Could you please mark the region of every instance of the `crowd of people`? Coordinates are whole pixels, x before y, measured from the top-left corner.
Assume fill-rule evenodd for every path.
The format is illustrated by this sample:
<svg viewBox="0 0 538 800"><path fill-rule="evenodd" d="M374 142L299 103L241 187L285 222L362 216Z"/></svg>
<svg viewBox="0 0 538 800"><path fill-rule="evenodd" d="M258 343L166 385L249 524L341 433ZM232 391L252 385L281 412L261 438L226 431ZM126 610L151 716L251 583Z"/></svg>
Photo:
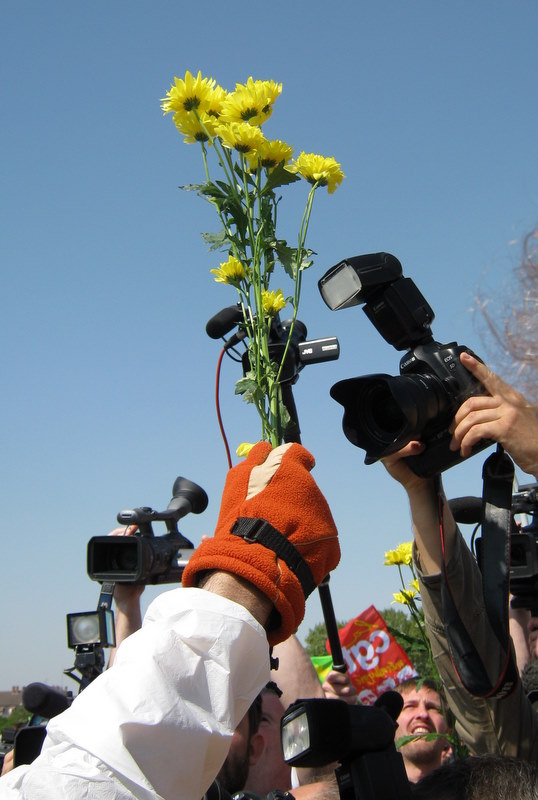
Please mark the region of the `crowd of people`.
<svg viewBox="0 0 538 800"><path fill-rule="evenodd" d="M115 585L117 645L107 669L80 694L66 711L50 720L41 754L30 764L13 768L8 758L0 784L0 798L123 800L194 800L231 795L240 797L339 798L333 765L292 769L283 759L279 727L286 708L298 698L318 698L356 704L357 694L346 672L330 672L323 686L295 633L304 615L306 598L337 565L341 554L338 534L329 506L311 474L315 459L297 442L274 448L262 441L253 447L245 461L228 471L215 536L200 543L184 571L182 588L163 592L150 606L142 622L140 607L141 586ZM397 686L403 705L394 724L395 738L406 737L400 751L409 783L409 797L478 800L538 798L538 719L519 674L537 659L538 621L522 608L511 612L511 641L502 642L488 612L480 569L457 526L443 492L440 476L420 477L410 467L407 458L421 453L425 446L417 439L383 460L385 468L407 494L414 533L413 556L428 633L441 683L416 678ZM538 417L536 405L471 355L462 352L461 362L483 387L485 393L468 398L456 412L451 429L451 447L466 457L481 440L494 440L522 471L538 481ZM492 687L510 663L516 670L503 692L472 693L462 682L450 629L456 613ZM536 338L527 332L528 349L521 358L531 375L530 387L536 389ZM468 749L469 757L456 759L452 745L454 731ZM537 265L534 261L531 284L535 309ZM452 613L447 618L447 586Z"/></svg>

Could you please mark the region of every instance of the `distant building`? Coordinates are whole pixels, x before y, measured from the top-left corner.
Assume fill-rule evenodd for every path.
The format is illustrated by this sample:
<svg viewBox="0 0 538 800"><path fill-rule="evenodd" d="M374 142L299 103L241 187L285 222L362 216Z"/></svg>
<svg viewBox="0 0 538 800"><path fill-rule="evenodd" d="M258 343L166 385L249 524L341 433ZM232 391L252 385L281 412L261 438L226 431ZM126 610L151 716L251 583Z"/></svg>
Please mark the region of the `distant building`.
<svg viewBox="0 0 538 800"><path fill-rule="evenodd" d="M22 690L17 686L12 688L11 691L0 691L0 716L7 717L10 715L15 708L22 706Z"/></svg>

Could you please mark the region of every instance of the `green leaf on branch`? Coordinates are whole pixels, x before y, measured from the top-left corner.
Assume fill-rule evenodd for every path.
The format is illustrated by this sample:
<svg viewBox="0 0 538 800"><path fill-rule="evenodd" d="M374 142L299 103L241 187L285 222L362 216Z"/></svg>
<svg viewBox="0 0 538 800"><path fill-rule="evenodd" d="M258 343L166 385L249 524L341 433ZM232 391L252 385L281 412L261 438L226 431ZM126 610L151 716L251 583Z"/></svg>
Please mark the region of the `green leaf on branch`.
<svg viewBox="0 0 538 800"><path fill-rule="evenodd" d="M292 280L296 280L297 270L297 248L288 247L286 240L277 240L274 244L274 248L277 254L278 260L282 265L286 273Z"/></svg>
<svg viewBox="0 0 538 800"><path fill-rule="evenodd" d="M263 402L264 394L260 387L257 385L256 381L248 375L238 380L235 385L235 394L243 395L243 400L248 403L252 403Z"/></svg>
<svg viewBox="0 0 538 800"><path fill-rule="evenodd" d="M228 249L231 243L230 239L224 230L222 230L217 233L213 233L203 232L201 235L205 243L209 245L209 250L211 251Z"/></svg>
<svg viewBox="0 0 538 800"><path fill-rule="evenodd" d="M286 170L284 166L284 162L282 162L269 172L267 180L261 192L265 194L273 191L275 188L293 183L301 179L299 176Z"/></svg>

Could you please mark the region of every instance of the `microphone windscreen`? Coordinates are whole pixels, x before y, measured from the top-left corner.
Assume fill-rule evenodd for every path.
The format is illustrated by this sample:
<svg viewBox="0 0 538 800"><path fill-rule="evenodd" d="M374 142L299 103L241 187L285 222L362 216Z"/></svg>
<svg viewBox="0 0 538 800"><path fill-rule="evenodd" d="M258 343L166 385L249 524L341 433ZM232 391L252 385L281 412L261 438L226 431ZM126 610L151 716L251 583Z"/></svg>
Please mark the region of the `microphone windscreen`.
<svg viewBox="0 0 538 800"><path fill-rule="evenodd" d="M524 690L527 695L538 692L538 660L530 660L525 666L522 672L521 677L522 683ZM536 694L534 698L536 700Z"/></svg>
<svg viewBox="0 0 538 800"><path fill-rule="evenodd" d="M36 682L30 684L23 689L22 696L23 705L26 710L34 714L50 719L66 710L70 705L71 699L62 693L42 683Z"/></svg>
<svg viewBox="0 0 538 800"><path fill-rule="evenodd" d="M478 497L469 496L451 499L448 502L454 518L456 522L466 524L475 524L481 522L482 516L482 499Z"/></svg>
<svg viewBox="0 0 538 800"><path fill-rule="evenodd" d="M240 305L236 304L237 305L226 307L213 316L206 324L206 331L210 338L217 339L221 338L235 328L243 319L243 314Z"/></svg>

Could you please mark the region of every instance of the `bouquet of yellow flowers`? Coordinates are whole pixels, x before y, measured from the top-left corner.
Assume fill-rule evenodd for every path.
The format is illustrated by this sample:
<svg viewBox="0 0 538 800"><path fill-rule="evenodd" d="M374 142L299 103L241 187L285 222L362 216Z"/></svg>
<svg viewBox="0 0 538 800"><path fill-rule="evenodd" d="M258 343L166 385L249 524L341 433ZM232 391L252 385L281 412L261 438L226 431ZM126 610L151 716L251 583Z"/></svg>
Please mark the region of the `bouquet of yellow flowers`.
<svg viewBox="0 0 538 800"><path fill-rule="evenodd" d="M282 400L281 381L282 369L294 332L300 297L303 271L312 265L313 251L305 246L315 191L323 186L332 194L344 178L344 174L335 159L302 152L293 160L293 148L279 139L267 139L261 127L272 114L274 104L282 90L282 84L271 81L249 79L229 93L210 78L187 71L184 78L176 78L160 104L165 114L171 113L175 125L186 143L199 143L205 172L205 182L181 187L196 192L215 207L221 226L219 232L201 234L212 250L223 250L229 257L212 271L215 281L235 287L242 314L241 326L248 352L248 368L236 385L236 392L255 405L262 422L262 438L277 446L290 422L288 412ZM297 247L293 247L277 236L277 212L280 200L276 190L304 178L311 185L298 233ZM270 346L271 327L281 310L289 304L292 310L281 359L271 359ZM271 287L271 279L278 264L292 281L292 295L285 297L281 287ZM209 154L213 155L219 172L218 178L211 178Z"/></svg>

